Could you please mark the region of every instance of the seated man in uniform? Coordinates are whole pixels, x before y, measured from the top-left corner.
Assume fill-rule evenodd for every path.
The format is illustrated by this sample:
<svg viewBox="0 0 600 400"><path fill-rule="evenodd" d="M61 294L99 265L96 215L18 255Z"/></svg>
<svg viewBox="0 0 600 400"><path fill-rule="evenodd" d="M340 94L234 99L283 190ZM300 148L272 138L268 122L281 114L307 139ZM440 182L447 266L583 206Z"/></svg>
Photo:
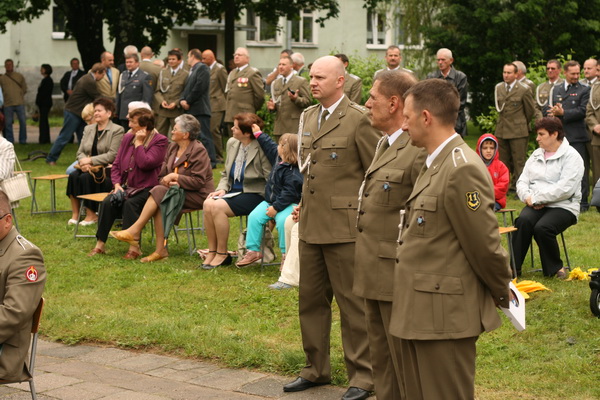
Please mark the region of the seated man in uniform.
<svg viewBox="0 0 600 400"><path fill-rule="evenodd" d="M0 190L0 383L17 382L29 380L31 376L25 363L29 347L33 315L39 303L44 287L46 279L46 274L41 251L37 247L21 236L13 225L13 218L9 201L7 195Z"/></svg>

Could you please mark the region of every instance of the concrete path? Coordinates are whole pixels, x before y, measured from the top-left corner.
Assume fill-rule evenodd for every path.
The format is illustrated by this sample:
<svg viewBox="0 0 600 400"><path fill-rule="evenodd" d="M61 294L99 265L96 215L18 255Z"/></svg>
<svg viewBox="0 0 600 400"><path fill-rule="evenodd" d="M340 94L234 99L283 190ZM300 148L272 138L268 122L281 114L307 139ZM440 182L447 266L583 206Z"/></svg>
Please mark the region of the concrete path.
<svg viewBox="0 0 600 400"><path fill-rule="evenodd" d="M114 348L85 345L72 346L40 340L38 344L37 363L34 378L38 400L60 399L69 400L90 400L94 399L115 400L147 400L190 399L241 400L247 399L326 400L339 400L346 389L329 386L321 386L297 393L284 393L281 386L294 378L278 376L245 370L237 370L222 368L212 363ZM0 400L20 400L31 399L28 383L0 386Z"/></svg>

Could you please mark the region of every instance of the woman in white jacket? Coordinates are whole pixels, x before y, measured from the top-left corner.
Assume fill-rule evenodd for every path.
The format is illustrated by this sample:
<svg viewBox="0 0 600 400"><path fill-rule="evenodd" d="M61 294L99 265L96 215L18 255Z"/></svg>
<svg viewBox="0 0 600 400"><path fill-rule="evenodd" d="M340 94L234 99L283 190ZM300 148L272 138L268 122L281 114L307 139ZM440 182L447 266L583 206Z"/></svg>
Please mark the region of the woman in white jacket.
<svg viewBox="0 0 600 400"><path fill-rule="evenodd" d="M512 240L517 272L520 276L522 265L533 236L538 244L543 272L545 276L556 276L563 279L567 275L562 262L556 236L572 225L576 224L580 210L579 205L581 198L581 181L584 171L583 160L577 151L570 146L564 135L561 121L554 117L545 117L536 122L535 127L539 148L535 150L527 161L516 186L518 196L526 205L515 222L515 226L518 230L513 234Z"/></svg>

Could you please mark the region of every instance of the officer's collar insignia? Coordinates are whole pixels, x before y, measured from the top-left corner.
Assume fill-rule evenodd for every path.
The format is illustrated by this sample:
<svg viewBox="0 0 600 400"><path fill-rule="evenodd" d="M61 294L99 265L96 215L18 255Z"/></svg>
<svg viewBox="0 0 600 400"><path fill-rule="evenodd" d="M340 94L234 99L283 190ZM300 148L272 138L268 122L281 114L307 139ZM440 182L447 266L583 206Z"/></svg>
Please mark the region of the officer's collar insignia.
<svg viewBox="0 0 600 400"><path fill-rule="evenodd" d="M38 279L38 272L35 268L34 266L31 266L27 269L26 274L26 279L30 282L36 282Z"/></svg>
<svg viewBox="0 0 600 400"><path fill-rule="evenodd" d="M478 191L473 191L475 192L466 192L467 207L473 211L475 211L479 208L481 204L480 195Z"/></svg>

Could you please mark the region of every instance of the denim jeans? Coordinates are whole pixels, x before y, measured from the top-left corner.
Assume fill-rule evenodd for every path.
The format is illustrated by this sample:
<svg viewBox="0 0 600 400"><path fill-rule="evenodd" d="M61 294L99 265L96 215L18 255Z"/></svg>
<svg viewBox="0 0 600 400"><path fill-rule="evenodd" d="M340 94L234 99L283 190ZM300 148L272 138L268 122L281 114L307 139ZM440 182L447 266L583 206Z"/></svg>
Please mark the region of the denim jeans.
<svg viewBox="0 0 600 400"><path fill-rule="evenodd" d="M79 116L70 112L65 110L64 113L64 121L63 126L46 159L47 162L55 162L59 157L64 147L70 140L76 131L82 131L85 126L84 120Z"/></svg>
<svg viewBox="0 0 600 400"><path fill-rule="evenodd" d="M27 140L26 119L25 113L25 109L24 105L17 105L15 106L5 106L4 109L5 119L5 123L4 136L9 142L14 143L13 128L14 114L16 111L19 122L19 144L26 144Z"/></svg>

